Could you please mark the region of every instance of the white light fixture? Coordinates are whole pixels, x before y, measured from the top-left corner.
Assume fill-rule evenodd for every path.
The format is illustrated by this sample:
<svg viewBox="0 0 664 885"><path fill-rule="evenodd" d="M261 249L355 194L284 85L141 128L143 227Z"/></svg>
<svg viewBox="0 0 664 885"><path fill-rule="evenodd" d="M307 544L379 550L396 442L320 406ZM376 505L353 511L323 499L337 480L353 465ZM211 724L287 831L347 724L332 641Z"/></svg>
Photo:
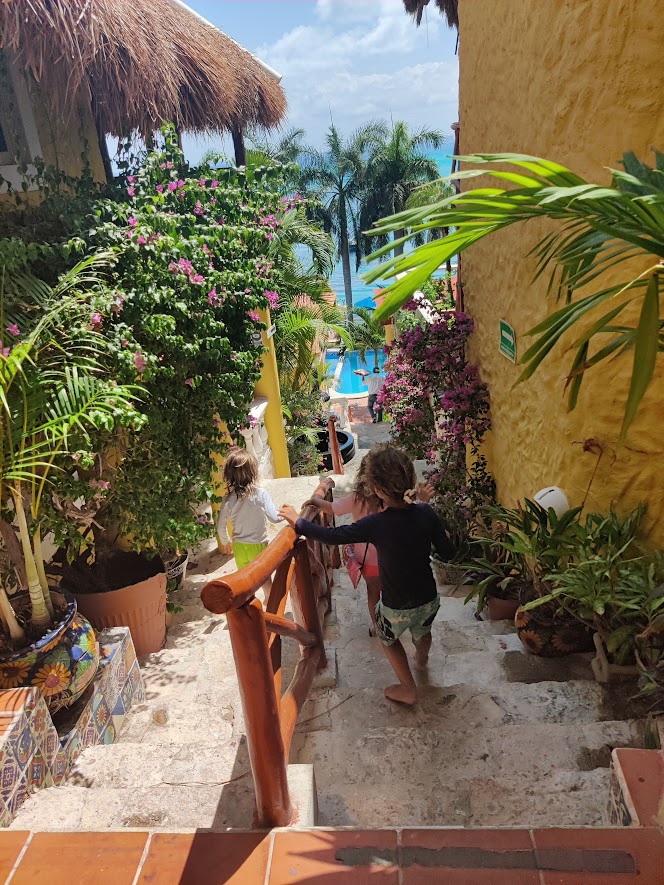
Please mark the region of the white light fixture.
<svg viewBox="0 0 664 885"><path fill-rule="evenodd" d="M559 487L551 486L540 490L534 497L534 501L546 510L553 509L557 517L560 517L570 509L569 503L565 494Z"/></svg>

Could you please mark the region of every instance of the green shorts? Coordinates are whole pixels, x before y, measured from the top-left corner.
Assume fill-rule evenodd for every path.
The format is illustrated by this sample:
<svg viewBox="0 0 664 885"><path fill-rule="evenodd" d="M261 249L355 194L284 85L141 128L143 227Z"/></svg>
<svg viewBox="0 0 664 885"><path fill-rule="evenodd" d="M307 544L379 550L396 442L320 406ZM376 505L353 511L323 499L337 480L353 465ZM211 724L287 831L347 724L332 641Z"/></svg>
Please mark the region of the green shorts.
<svg viewBox="0 0 664 885"><path fill-rule="evenodd" d="M268 546L267 542L259 543L253 543L233 542L232 546L237 568L239 570L250 563L257 558L264 549Z"/></svg>
<svg viewBox="0 0 664 885"><path fill-rule="evenodd" d="M431 626L440 607L440 601L437 595L433 600L421 606L415 608L398 610L387 607L379 600L375 608L376 618L376 634L383 644L388 646L393 645L406 630L410 630L413 642L416 646L423 638L431 632Z"/></svg>

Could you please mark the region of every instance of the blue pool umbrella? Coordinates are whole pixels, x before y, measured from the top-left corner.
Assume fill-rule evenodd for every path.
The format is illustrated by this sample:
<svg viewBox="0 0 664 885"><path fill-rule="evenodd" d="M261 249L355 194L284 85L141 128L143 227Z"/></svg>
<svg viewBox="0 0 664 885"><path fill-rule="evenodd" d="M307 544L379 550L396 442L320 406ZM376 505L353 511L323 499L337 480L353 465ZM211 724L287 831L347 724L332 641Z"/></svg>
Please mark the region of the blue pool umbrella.
<svg viewBox="0 0 664 885"><path fill-rule="evenodd" d="M369 297L357 302L355 306L362 308L369 309L375 309L376 305L374 299Z"/></svg>

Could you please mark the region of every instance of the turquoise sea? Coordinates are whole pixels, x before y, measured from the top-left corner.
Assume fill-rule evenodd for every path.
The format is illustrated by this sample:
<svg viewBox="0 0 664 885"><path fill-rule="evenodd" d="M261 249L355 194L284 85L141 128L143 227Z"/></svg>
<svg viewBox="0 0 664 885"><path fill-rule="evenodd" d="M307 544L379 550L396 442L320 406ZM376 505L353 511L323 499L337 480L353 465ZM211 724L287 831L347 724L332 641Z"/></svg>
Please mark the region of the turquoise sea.
<svg viewBox="0 0 664 885"><path fill-rule="evenodd" d="M351 259L352 285L354 305L369 306L362 303L367 299L372 299L374 290L381 287L376 283L368 286L359 274L364 270L361 266L358 273L355 269L355 256L352 252ZM436 160L442 176L450 173L451 166L450 156L453 149L452 145L446 145L443 149L431 152L430 156ZM342 265L339 261L330 279L331 287L337 295L338 304L345 304Z"/></svg>

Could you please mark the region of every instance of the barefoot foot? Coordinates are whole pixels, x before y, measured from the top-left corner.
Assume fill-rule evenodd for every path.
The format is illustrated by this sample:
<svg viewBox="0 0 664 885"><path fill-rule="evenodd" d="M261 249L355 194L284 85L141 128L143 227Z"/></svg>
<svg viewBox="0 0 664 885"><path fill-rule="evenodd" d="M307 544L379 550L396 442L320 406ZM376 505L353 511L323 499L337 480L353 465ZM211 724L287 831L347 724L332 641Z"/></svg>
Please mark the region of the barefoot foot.
<svg viewBox="0 0 664 885"><path fill-rule="evenodd" d="M407 688L399 683L385 687L384 693L385 697L393 701L412 706L417 703L417 690L415 687L411 688Z"/></svg>

